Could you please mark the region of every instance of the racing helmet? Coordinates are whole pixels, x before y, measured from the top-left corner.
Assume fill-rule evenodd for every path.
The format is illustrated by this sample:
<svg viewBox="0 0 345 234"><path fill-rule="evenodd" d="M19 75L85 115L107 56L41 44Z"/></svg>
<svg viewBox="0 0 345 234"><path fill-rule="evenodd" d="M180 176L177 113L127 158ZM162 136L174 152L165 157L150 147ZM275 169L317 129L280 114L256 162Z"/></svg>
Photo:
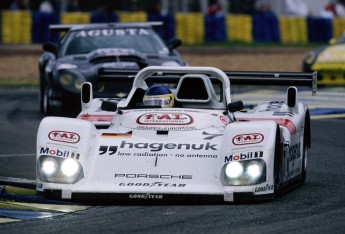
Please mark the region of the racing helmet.
<svg viewBox="0 0 345 234"><path fill-rule="evenodd" d="M143 105L146 106L160 106L164 108L168 108L173 107L174 103L174 96L172 92L166 87L162 85L154 85L147 90L143 98Z"/></svg>

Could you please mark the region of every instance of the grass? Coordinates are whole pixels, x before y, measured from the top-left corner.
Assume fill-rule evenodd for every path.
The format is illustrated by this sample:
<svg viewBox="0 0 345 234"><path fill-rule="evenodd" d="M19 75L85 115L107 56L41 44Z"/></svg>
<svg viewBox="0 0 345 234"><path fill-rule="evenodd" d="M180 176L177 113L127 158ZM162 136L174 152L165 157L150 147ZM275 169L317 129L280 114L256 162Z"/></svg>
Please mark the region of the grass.
<svg viewBox="0 0 345 234"><path fill-rule="evenodd" d="M26 77L20 77L16 78L12 77L0 77L0 87L3 88L36 88L40 85L39 84L38 80L32 80L32 78Z"/></svg>
<svg viewBox="0 0 345 234"><path fill-rule="evenodd" d="M244 70L251 71L255 70L266 71L300 71L301 64L305 51L314 48L318 47L322 44L295 44L291 45L278 43L248 43L240 42L227 41L223 42L218 42L196 45L186 45L180 48L180 53L183 59L187 61L190 66L212 66L227 70ZM18 51L18 54L8 54L4 53L0 54L0 88L37 88L39 84L38 64L40 53L25 53L25 51ZM277 49L276 53L271 55L264 52L260 54L260 49L271 49L272 47L273 52L276 47ZM194 53L205 48L206 49L212 49L205 53L201 56ZM218 54L212 54L213 48L222 48L229 49L224 51L217 49ZM230 53L233 47L237 51L236 55ZM251 49L255 50L259 49L256 53L250 53ZM294 48L300 48L304 50L294 50ZM241 54L241 51L247 51ZM221 55L218 51L222 51Z"/></svg>
<svg viewBox="0 0 345 234"><path fill-rule="evenodd" d="M189 48L193 48L194 47L198 48L203 47L214 47L235 48L301 48L312 49L318 47L328 45L324 43L309 43L289 44L278 43L266 42L261 42L249 43L233 41L224 41L222 42L212 42L196 45L183 45Z"/></svg>

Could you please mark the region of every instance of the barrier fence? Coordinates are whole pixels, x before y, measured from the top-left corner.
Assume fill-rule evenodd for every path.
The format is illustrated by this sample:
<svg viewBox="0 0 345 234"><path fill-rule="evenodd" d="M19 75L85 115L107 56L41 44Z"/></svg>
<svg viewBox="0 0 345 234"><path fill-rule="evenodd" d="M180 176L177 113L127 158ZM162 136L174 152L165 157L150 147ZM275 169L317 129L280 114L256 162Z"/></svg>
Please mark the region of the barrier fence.
<svg viewBox="0 0 345 234"><path fill-rule="evenodd" d="M174 37L178 37L186 44L192 45L218 41L235 41L248 43L257 42L274 42L286 44L306 44L310 42L323 42L327 43L332 37L337 37L345 30L345 18L335 18L331 19L277 16L269 13L257 13L253 15L238 15L234 14L224 15L205 15L201 13L176 13L175 15L167 14L148 14L145 12L119 12L109 15L81 12L54 14L50 14L37 12L19 11L1 11L1 28L1 43L8 44L22 44L41 43L47 40L57 40L59 35L53 35L53 38L49 33L49 25L61 23L64 24L78 24L106 22L132 22L163 21L164 25L161 31L163 39L168 40Z"/></svg>

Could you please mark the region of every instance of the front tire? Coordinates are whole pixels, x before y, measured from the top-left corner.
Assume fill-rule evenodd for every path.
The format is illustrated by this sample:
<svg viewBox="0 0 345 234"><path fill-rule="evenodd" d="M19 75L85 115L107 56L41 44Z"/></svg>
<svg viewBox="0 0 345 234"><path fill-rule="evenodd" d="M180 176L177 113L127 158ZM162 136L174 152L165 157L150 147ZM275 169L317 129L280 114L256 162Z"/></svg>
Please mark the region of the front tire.
<svg viewBox="0 0 345 234"><path fill-rule="evenodd" d="M49 91L46 87L43 91L42 104L42 113L46 116L52 115L51 114L50 98Z"/></svg>
<svg viewBox="0 0 345 234"><path fill-rule="evenodd" d="M274 195L278 197L281 191L282 179L282 146L281 142L280 129L278 125L277 126L275 144L275 148L274 167Z"/></svg>

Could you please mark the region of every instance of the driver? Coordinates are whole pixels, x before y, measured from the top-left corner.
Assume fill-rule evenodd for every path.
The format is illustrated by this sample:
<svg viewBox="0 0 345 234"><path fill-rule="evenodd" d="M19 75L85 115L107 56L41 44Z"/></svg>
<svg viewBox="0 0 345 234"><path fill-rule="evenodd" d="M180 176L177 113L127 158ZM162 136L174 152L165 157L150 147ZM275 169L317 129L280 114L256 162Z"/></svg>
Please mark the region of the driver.
<svg viewBox="0 0 345 234"><path fill-rule="evenodd" d="M146 106L160 106L164 108L170 108L174 106L174 96L172 92L166 87L162 85L154 85L149 88L145 93L144 97L143 98L143 105Z"/></svg>

